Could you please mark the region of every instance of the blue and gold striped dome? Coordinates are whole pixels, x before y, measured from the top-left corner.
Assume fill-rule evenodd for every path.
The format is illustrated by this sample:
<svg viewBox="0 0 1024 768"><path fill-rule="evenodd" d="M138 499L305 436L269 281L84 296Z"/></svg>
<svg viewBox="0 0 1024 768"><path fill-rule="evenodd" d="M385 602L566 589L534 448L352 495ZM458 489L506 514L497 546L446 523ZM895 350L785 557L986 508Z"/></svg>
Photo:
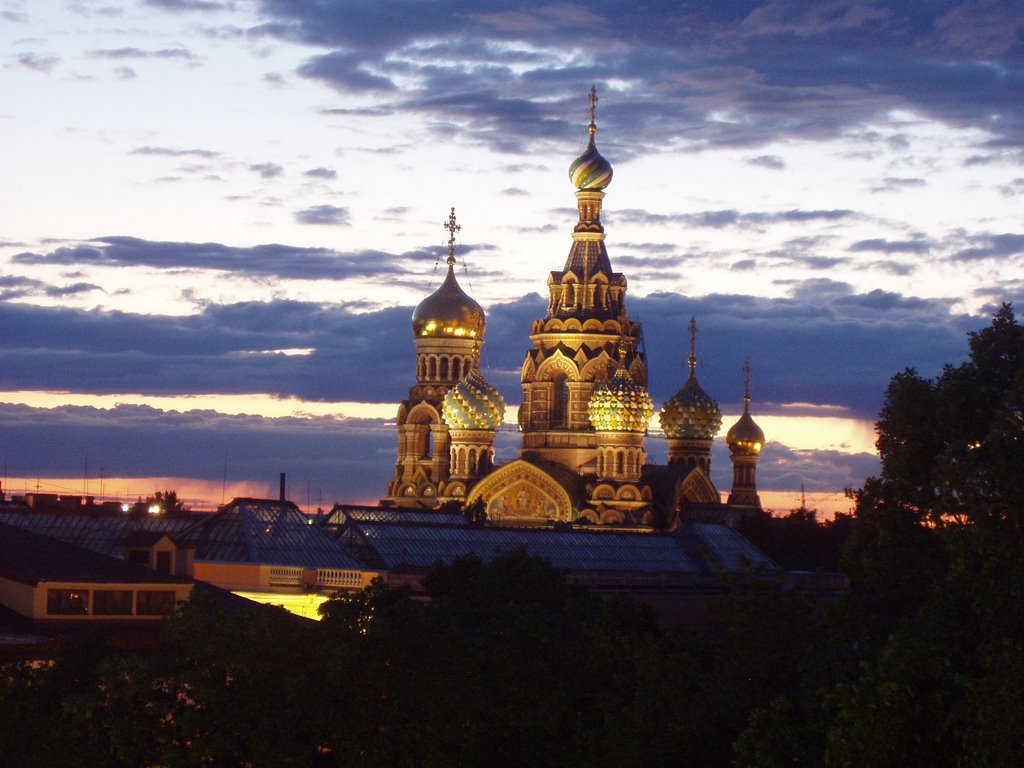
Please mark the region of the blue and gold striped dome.
<svg viewBox="0 0 1024 768"><path fill-rule="evenodd" d="M493 386L489 384L478 369L474 369L446 393L442 408L442 416L449 428L454 429L496 431L502 422L505 410L505 403L503 397Z"/></svg>
<svg viewBox="0 0 1024 768"><path fill-rule="evenodd" d="M588 413L590 421L595 430L601 432L645 432L654 410L652 400L645 388L634 383L625 368L620 366L612 378L604 380L595 386L588 404Z"/></svg>
<svg viewBox="0 0 1024 768"><path fill-rule="evenodd" d="M611 183L613 173L612 166L597 150L592 133L588 147L582 154L573 161L569 168L569 176L574 186L579 190L603 190Z"/></svg>
<svg viewBox="0 0 1024 768"><path fill-rule="evenodd" d="M683 387L665 403L660 414L660 423L667 438L674 439L713 439L722 425L722 415L718 403L700 387L692 371Z"/></svg>

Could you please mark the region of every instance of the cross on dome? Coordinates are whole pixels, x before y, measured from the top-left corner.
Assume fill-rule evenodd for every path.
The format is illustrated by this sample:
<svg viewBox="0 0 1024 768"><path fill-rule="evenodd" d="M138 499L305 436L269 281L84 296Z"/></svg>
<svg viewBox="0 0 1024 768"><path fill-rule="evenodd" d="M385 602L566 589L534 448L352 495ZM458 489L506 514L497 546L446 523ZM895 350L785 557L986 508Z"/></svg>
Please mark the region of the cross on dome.
<svg viewBox="0 0 1024 768"><path fill-rule="evenodd" d="M455 251L455 233L460 231L461 227L456 220L454 207L452 207L447 221L442 225L450 234L448 242L449 254L447 260L448 266L453 266L456 264Z"/></svg>

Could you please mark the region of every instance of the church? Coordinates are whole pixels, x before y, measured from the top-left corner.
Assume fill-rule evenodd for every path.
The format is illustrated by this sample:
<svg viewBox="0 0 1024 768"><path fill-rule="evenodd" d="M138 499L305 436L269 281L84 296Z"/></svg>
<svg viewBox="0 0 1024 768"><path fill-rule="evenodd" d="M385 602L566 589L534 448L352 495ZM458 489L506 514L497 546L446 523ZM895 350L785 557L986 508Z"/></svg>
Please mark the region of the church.
<svg viewBox="0 0 1024 768"><path fill-rule="evenodd" d="M728 521L745 510L760 509L755 470L766 438L750 413L750 367L747 363L744 413L726 436L733 466L733 484L726 503L710 479L711 445L722 423L720 407L695 378L697 322L690 320L689 377L659 411L660 426L668 445L667 465L648 463L645 442L655 407L650 396L642 326L630 318L626 307L627 279L610 265L601 218L603 199L612 178L612 166L596 149L596 91L591 89L589 144L568 168L579 213L565 265L547 276L549 303L546 315L533 322L521 371L522 401L518 415L521 444L518 459L496 466L494 441L505 415L505 400L480 372L480 353L486 330L485 312L460 286L455 276L457 224L453 208L446 224L448 235L447 275L439 288L417 306L412 317L416 377L397 413L398 450L395 469L381 506L410 509L457 509L500 526L541 526L557 523L640 526L669 531L685 520Z"/></svg>

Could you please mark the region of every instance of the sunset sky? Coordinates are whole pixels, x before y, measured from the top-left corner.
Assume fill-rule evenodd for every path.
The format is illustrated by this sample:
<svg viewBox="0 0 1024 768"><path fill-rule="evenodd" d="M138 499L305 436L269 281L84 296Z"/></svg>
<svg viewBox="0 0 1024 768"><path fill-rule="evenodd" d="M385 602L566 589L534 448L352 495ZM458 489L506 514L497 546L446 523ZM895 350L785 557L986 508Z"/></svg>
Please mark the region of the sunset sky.
<svg viewBox="0 0 1024 768"><path fill-rule="evenodd" d="M488 311L483 373L515 406L531 320L544 316L547 272L563 265L577 212L566 168L585 145L591 83L599 89L597 146L615 168L603 214L611 262L629 279L628 310L644 326L653 398L659 407L684 381L690 315L700 326L698 379L723 407L727 429L741 410L744 359L753 365L753 412L769 438L757 479L768 505L794 507L802 484L814 505L842 508L841 491L877 471L873 426L889 377L910 366L929 376L966 357L966 332L982 327L1002 301L1019 302L1024 284L1024 10L1019 2L515 2L150 0L143 2L0 0L0 437L5 489L131 497L174 485L192 502L211 505L233 495L275 495L279 471L288 472L290 497L301 504L374 501L383 495L395 457L394 411L414 378L410 312L443 278L444 220L456 208L460 282ZM721 439L713 457L713 481L728 491L732 472ZM499 434L499 460L515 456L518 434ZM665 441L652 436L646 449L663 461Z"/></svg>

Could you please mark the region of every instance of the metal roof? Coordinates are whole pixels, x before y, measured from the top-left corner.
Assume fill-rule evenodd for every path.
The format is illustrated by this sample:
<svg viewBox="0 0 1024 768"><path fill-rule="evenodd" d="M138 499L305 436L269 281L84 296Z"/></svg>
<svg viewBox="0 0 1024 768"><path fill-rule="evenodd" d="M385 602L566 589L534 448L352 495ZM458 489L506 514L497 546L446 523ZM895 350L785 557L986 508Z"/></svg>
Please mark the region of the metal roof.
<svg viewBox="0 0 1024 768"><path fill-rule="evenodd" d="M442 524L453 525L469 525L469 521L461 513L436 510L423 510L392 507L372 507L336 504L332 509L322 524L329 526L343 525L353 522L374 522Z"/></svg>
<svg viewBox="0 0 1024 768"><path fill-rule="evenodd" d="M343 533L342 540L358 556L380 568L393 569L403 567L424 568L439 560L447 562L461 555L472 554L486 561L521 546L530 554L547 559L556 568L572 571L618 571L652 573L701 573L709 571L709 565L687 549L676 535L651 533L594 531L584 529L562 530L353 522Z"/></svg>
<svg viewBox="0 0 1024 768"><path fill-rule="evenodd" d="M242 563L310 568L334 568L363 571L363 565L323 528L313 524L314 519L303 514L293 503L285 501L242 498L236 499L209 519L199 523L191 533L196 543L195 561Z"/></svg>
<svg viewBox="0 0 1024 768"><path fill-rule="evenodd" d="M21 513L0 512L0 523L4 523L47 536L112 557L123 558L125 542L130 534L140 532L166 534L178 541L186 540L185 532L196 525L196 519L155 517L141 518L128 515L111 517L73 514Z"/></svg>

